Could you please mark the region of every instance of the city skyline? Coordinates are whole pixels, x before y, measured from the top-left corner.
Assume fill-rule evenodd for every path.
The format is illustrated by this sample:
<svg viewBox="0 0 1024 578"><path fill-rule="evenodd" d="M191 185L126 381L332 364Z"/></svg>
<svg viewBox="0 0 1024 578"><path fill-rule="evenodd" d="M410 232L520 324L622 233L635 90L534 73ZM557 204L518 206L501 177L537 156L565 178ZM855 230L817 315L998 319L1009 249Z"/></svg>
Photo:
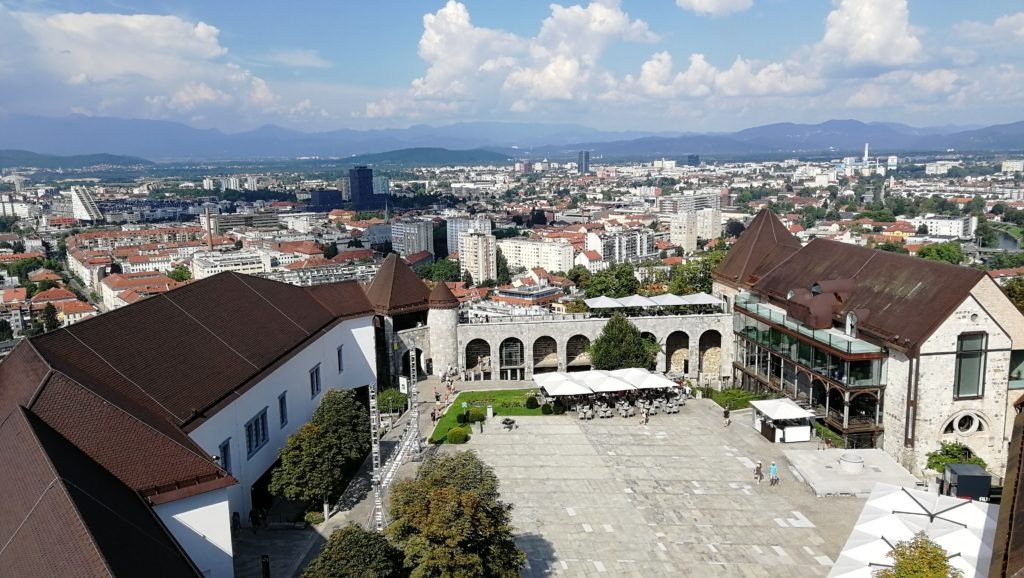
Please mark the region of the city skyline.
<svg viewBox="0 0 1024 578"><path fill-rule="evenodd" d="M575 123L608 130L728 131L777 121L818 122L832 118L903 122L918 126L994 124L1019 120L1014 106L1024 95L1024 69L1013 61L1024 45L1024 8L1006 0L970 7L951 2L839 0L808 5L787 0L682 0L647 3L628 0L600 0L579 4L393 1L337 7L312 5L300 11L272 4L255 9L236 3L176 3L174 7L132 2L87 2L0 2L0 114L69 115L162 119L233 132L273 124L305 131L380 128L472 121Z"/></svg>

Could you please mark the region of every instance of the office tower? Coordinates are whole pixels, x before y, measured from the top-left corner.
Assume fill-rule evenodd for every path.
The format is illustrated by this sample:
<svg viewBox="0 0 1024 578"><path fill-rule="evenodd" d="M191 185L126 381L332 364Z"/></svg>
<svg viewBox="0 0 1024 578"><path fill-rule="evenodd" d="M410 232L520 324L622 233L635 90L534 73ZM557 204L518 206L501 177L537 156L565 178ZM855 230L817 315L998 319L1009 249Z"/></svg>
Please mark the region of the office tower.
<svg viewBox="0 0 1024 578"><path fill-rule="evenodd" d="M460 275L468 271L476 284L489 279L496 280L496 238L492 235L475 231L460 234L458 243L459 252Z"/></svg>
<svg viewBox="0 0 1024 578"><path fill-rule="evenodd" d="M578 154L578 159L577 168L579 174L588 174L590 171L590 151L580 151Z"/></svg>
<svg viewBox="0 0 1024 578"><path fill-rule="evenodd" d="M687 156L687 166L700 166L700 156L697 154L691 154Z"/></svg>
<svg viewBox="0 0 1024 578"><path fill-rule="evenodd" d="M722 234L721 212L716 208L706 208L698 210L684 212L673 215L670 221L670 238L671 242L687 251L693 251L697 249L699 239L710 240L718 237Z"/></svg>
<svg viewBox="0 0 1024 578"><path fill-rule="evenodd" d="M376 195L390 195L390 180L388 177L378 176L373 178L373 193Z"/></svg>
<svg viewBox="0 0 1024 578"><path fill-rule="evenodd" d="M374 198L374 191L373 174L372 169L365 166L358 166L349 170L349 182L351 198L354 203L357 210L371 210L383 208L384 204L383 197Z"/></svg>

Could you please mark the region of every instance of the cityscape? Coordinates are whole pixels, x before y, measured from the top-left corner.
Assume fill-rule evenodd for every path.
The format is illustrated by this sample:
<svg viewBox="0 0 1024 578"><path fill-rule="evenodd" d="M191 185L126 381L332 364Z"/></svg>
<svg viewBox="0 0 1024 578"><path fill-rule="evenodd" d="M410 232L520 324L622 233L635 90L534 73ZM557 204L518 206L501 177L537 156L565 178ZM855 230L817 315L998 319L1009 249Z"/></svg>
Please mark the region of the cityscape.
<svg viewBox="0 0 1024 578"><path fill-rule="evenodd" d="M0 307L0 525L0 577L149 576L226 578L643 576L1024 577L1024 124L1020 114L1024 12L1013 2L934 6L915 0L836 0L812 8L771 0L590 1L578 4L391 1L356 7L183 4L177 11L97 2L0 3ZM341 35L317 15L347 11ZM281 36L254 43L258 30L274 27Z"/></svg>

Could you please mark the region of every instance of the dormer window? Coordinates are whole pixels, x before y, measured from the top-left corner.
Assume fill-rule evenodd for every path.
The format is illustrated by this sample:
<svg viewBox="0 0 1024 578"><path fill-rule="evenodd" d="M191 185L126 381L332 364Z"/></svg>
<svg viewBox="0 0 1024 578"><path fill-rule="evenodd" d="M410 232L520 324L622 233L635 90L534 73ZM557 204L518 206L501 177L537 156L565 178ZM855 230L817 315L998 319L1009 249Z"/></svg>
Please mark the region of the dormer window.
<svg viewBox="0 0 1024 578"><path fill-rule="evenodd" d="M857 317L855 313L851 311L847 313L846 318L845 330L845 334L850 337L857 338Z"/></svg>

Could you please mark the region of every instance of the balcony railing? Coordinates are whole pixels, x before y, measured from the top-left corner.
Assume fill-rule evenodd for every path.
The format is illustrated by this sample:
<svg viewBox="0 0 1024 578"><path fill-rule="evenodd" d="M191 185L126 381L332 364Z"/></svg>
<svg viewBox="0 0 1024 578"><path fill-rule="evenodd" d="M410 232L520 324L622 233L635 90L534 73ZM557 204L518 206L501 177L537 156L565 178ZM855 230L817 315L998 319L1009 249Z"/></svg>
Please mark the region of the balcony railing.
<svg viewBox="0 0 1024 578"><path fill-rule="evenodd" d="M790 317L776 308L760 302L757 297L746 293L742 293L736 296L735 304L738 308L756 315L773 323L779 324L794 332L810 338L835 350L849 354L860 354L881 353L882 349L878 346L863 340L844 335L832 329L818 330L808 328L798 321Z"/></svg>

